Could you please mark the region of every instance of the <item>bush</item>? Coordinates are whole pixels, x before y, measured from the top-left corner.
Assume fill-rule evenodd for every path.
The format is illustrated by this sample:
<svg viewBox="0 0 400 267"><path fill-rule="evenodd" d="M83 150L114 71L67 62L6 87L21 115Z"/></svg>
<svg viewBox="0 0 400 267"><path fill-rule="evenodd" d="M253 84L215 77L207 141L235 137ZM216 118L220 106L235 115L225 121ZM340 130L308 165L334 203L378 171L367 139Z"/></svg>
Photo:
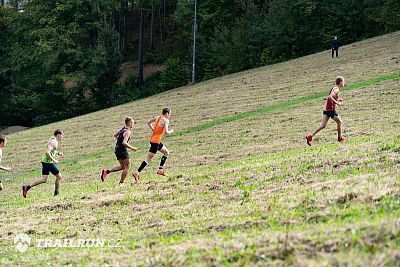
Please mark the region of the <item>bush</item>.
<svg viewBox="0 0 400 267"><path fill-rule="evenodd" d="M165 65L165 70L161 74L160 86L163 91L179 87L187 84L190 80L190 73L188 69L179 58L170 58L166 60Z"/></svg>

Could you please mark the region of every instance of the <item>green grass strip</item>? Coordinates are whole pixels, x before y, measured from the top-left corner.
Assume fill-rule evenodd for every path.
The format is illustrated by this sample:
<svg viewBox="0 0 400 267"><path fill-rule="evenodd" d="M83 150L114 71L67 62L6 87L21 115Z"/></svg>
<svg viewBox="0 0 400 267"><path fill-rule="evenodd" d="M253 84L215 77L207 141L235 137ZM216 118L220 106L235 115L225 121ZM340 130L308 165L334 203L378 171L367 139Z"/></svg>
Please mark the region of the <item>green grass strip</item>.
<svg viewBox="0 0 400 267"><path fill-rule="evenodd" d="M263 107L257 109L244 112L239 114L231 115L208 122L197 126L191 127L185 130L177 132L174 136L182 136L190 133L202 131L216 126L234 121L240 120L255 116L271 113L276 111L285 109L292 106L312 100L322 97L326 96L326 91L315 93L298 98L292 99L288 101L274 104ZM377 84L386 81L400 78L400 73L395 73L391 74L382 76L358 83L351 85L343 87L341 91L350 91L362 88L371 85Z"/></svg>

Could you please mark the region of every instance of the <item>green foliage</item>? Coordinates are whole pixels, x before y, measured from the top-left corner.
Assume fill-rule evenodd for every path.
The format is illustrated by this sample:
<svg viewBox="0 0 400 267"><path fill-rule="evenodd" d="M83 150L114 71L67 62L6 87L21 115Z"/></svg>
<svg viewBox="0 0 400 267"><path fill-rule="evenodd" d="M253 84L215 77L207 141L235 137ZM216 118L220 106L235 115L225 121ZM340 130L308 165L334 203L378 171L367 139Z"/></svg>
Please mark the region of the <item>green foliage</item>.
<svg viewBox="0 0 400 267"><path fill-rule="evenodd" d="M160 87L161 72L159 72L154 74L146 80L145 86L138 86L137 79L136 75L129 75L124 84L115 84L113 87L113 100L112 104L117 105L125 103L131 101L139 99L153 95L163 91L164 89Z"/></svg>
<svg viewBox="0 0 400 267"><path fill-rule="evenodd" d="M244 12L237 12L234 18L225 16L225 24L215 19L214 14L224 14L223 11L216 10L207 15L200 12L199 17L200 22L199 32L201 39L207 41L199 45L197 76L199 80L208 79L262 65L270 64L320 51L325 49L329 49L333 36L337 35L342 45L373 36L400 29L400 12L390 12L390 7L394 10L400 10L399 3L392 0L388 0L381 2L374 0L345 1L335 2L324 0L315 1L305 0L273 0L268 2L268 8L260 8L249 3L244 7L237 3L232 5L234 10L240 10ZM224 9L223 4L210 3L206 2L200 4L200 9L211 7ZM201 25L207 25L211 20L214 24L211 31L202 29Z"/></svg>
<svg viewBox="0 0 400 267"><path fill-rule="evenodd" d="M15 14L11 8L5 7L0 7L0 65L0 97L1 101L0 110L0 125L6 125L4 117L12 104L10 101L11 89L10 87L11 83L11 79L10 64L7 55L12 49L13 37L11 29L11 24L14 19Z"/></svg>
<svg viewBox="0 0 400 267"><path fill-rule="evenodd" d="M149 43L145 40L145 61L166 65L165 71L149 79L140 88L131 80L125 85L116 85L119 75L119 66L122 60L119 49L119 36L121 12L120 1L112 0L34 0L8 2L9 6L0 7L0 67L1 125L36 125L89 112L187 84L190 79L190 71L193 40L193 1L128 1L128 19L127 48L123 55L126 60L136 60L138 43L138 16L142 2L145 15L145 37L153 29L155 49L146 47ZM400 2L395 0L347 0L338 2L326 0L266 0L254 1L232 0L197 0L197 24L196 80L200 81L329 49L333 36L338 35L341 45L400 29ZM150 26L152 9L154 21ZM20 8L22 12L17 12L15 8Z"/></svg>
<svg viewBox="0 0 400 267"><path fill-rule="evenodd" d="M208 79L256 67L260 65L259 55L268 38L268 35L263 24L264 17L254 5L250 5L246 13L234 23L233 27L229 25L217 31L214 36L207 45L201 45L199 50L198 65L200 69L198 73L202 79Z"/></svg>
<svg viewBox="0 0 400 267"><path fill-rule="evenodd" d="M94 50L88 52L87 68L84 71L85 78L82 83L84 87L91 91L96 104L103 106L111 105L113 98L112 91L114 84L118 79L120 75L119 67L121 63L121 59L118 47L118 35L107 22L104 22L103 28L99 29L97 44Z"/></svg>
<svg viewBox="0 0 400 267"><path fill-rule="evenodd" d="M180 59L176 58L169 58L165 63L165 71L163 71L161 75L160 86L163 90L166 90L182 86L187 84L190 78L189 70L188 69Z"/></svg>
<svg viewBox="0 0 400 267"><path fill-rule="evenodd" d="M11 49L7 51L8 64L12 80L9 92L6 97L10 104L4 112L7 116L2 123L11 124L33 125L51 122L59 118L74 116L104 107L110 103L112 87L119 76L120 57L118 50L117 34L107 19L112 17L113 1L93 1L81 0L59 1L37 0L24 5L24 12L14 14L13 20L10 24L11 40Z"/></svg>

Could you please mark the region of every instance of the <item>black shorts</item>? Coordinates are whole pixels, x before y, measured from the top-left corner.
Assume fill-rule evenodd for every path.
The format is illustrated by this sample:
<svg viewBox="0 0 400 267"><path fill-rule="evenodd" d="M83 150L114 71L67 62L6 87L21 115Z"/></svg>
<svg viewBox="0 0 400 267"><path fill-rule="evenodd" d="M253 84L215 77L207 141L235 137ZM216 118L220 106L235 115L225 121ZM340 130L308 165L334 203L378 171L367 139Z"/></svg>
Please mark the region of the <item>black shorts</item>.
<svg viewBox="0 0 400 267"><path fill-rule="evenodd" d="M155 154L156 152L161 150L162 149L164 145L161 143L157 144L159 143L154 143L150 142L150 146L151 144L149 151L150 152Z"/></svg>
<svg viewBox="0 0 400 267"><path fill-rule="evenodd" d="M340 116L339 115L335 110L330 110L328 111L323 111L323 115L327 115L328 117L333 119L335 115L336 116Z"/></svg>
<svg viewBox="0 0 400 267"><path fill-rule="evenodd" d="M117 160L122 160L129 159L129 155L127 151L128 150L121 150L123 151L115 150L115 153Z"/></svg>
<svg viewBox="0 0 400 267"><path fill-rule="evenodd" d="M49 175L50 171L53 175L56 175L60 173L60 172L57 167L54 163L46 163L42 162L42 175Z"/></svg>

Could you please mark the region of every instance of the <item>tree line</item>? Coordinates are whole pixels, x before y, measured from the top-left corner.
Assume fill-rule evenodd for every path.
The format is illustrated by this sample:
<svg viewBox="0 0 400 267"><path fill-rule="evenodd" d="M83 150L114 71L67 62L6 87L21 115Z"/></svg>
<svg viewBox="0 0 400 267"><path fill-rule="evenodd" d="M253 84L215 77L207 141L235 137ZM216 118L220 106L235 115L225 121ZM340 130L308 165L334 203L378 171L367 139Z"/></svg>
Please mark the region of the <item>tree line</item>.
<svg viewBox="0 0 400 267"><path fill-rule="evenodd" d="M0 125L16 125L33 126L83 114L144 97L187 84L191 77L193 30L194 0L0 0ZM196 82L309 54L328 49L333 36L338 35L342 45L400 29L400 2L396 0L345 0L341 1L321 0L198 0L197 4L196 67ZM121 62L137 61L137 73L128 77L124 83L119 83ZM164 64L164 70L144 80L143 69L146 64Z"/></svg>

